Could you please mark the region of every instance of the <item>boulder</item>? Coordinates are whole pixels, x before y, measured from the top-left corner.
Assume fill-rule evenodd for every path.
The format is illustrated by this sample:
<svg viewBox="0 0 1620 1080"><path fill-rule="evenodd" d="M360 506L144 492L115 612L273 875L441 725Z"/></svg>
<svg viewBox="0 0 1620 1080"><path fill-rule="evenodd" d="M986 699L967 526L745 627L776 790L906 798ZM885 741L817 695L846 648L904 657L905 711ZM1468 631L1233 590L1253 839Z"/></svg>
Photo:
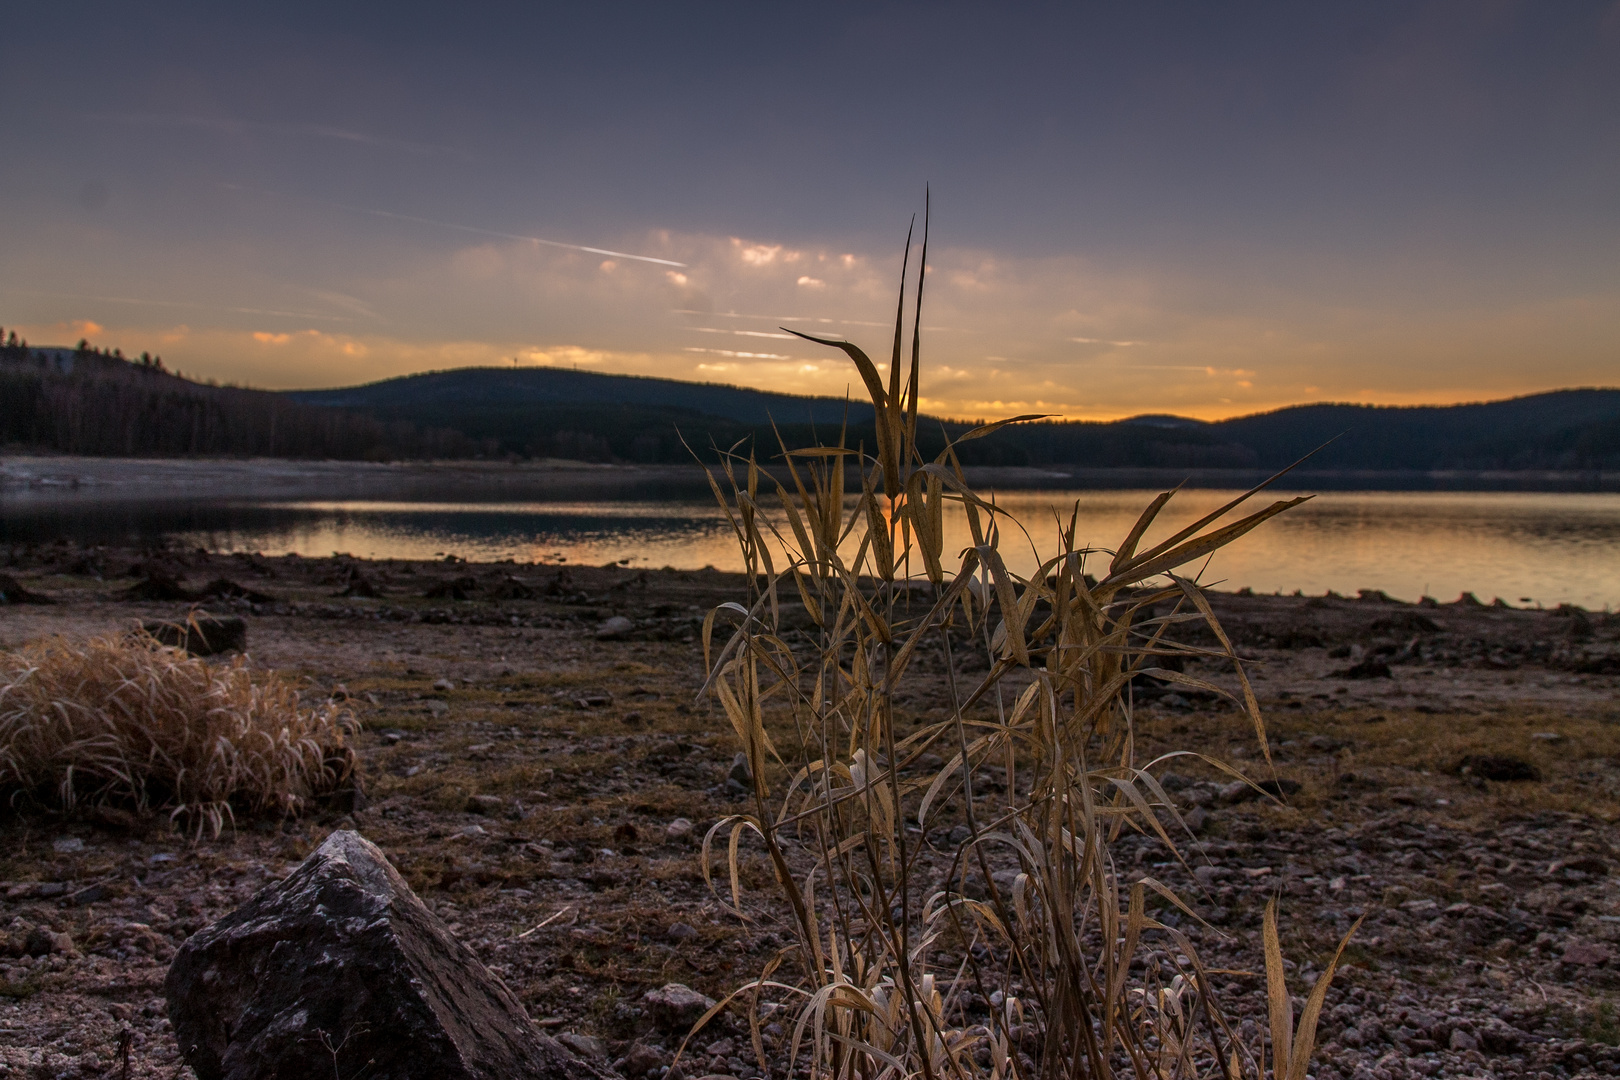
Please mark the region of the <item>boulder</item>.
<svg viewBox="0 0 1620 1080"><path fill-rule="evenodd" d="M168 621L147 621L142 624L143 631L164 645L180 648L193 656L205 657L231 651L246 651L246 627L243 619L235 616L215 617L198 613L182 620Z"/></svg>
<svg viewBox="0 0 1620 1080"><path fill-rule="evenodd" d="M41 605L55 603L50 597L28 590L15 578L5 574L0 574L0 605L15 604L32 604Z"/></svg>
<svg viewBox="0 0 1620 1080"><path fill-rule="evenodd" d="M363 1075L369 1080L400 1080L429 1076L450 1080L551 1080L613 1077L610 1069L577 1056L536 1028L515 996L429 911L376 847L353 831L336 831L289 878L266 887L239 909L185 941L164 983L175 1035L199 1080L265 1080L290 1076Z"/></svg>
<svg viewBox="0 0 1620 1080"><path fill-rule="evenodd" d="M666 1032L683 1034L705 1014L715 1004L714 1000L680 983L671 983L657 989L646 992L643 997L643 1005L656 1026Z"/></svg>
<svg viewBox="0 0 1620 1080"><path fill-rule="evenodd" d="M596 636L598 640L623 640L635 627L633 621L623 615L615 615L602 622L597 629Z"/></svg>

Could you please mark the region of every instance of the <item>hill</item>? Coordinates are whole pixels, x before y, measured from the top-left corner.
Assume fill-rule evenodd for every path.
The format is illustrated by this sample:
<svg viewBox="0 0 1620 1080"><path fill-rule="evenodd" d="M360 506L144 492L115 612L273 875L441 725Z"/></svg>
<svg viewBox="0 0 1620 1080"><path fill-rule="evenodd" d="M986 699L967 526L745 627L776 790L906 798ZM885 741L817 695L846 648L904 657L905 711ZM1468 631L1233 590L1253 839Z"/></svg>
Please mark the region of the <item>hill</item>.
<svg viewBox="0 0 1620 1080"><path fill-rule="evenodd" d="M1101 423L1052 421L1025 425L963 447L964 459L975 464L1113 468L1280 469L1332 439L1310 462L1313 469L1388 471L1479 470L1588 470L1620 467L1620 389L1574 389L1481 404L1403 407L1316 403L1214 422L1157 414ZM302 391L288 395L301 402L356 409L383 420L449 427L504 454L675 462L690 459L676 434L677 427L695 445L754 437L772 448L771 417L792 446L828 436L847 411L842 399L801 397L729 386L562 370L473 368L411 376L340 390ZM850 442L873 444L870 406L849 402ZM960 433L961 422L929 420L924 431Z"/></svg>
<svg viewBox="0 0 1620 1080"><path fill-rule="evenodd" d="M87 455L271 456L332 459L545 458L652 463L689 463L693 449L712 459L714 448L752 439L769 457L781 436L791 447L832 440L847 416L849 445L875 445L870 404L710 384L544 368L472 368L401 377L356 387L278 393L204 384L167 371L154 356L133 360L86 346L33 348L12 338L0 351L0 446ZM1212 423L1155 413L1112 422L1049 421L1019 426L961 447L966 464L1056 468L1274 471L1327 443L1310 461L1311 470L1398 472L1533 470L1587 471L1620 469L1620 389L1571 389L1479 404L1404 407L1312 403ZM921 427L922 450L931 455L966 424L927 418Z"/></svg>
<svg viewBox="0 0 1620 1080"><path fill-rule="evenodd" d="M1321 447L1309 462L1313 470L1404 471L1465 470L1591 470L1620 468L1620 389L1571 389L1479 404L1403 407L1313 403L1210 423L1158 416L1103 423L1042 423L1020 428L1006 440L1029 456L1018 465L1082 464L1103 467L1278 469Z"/></svg>
<svg viewBox="0 0 1620 1080"><path fill-rule="evenodd" d="M840 398L789 395L722 384L684 382L673 379L596 373L554 368L468 368L404 376L360 386L338 389L287 392L286 396L309 404L371 410L453 409L458 411L562 404L656 408L726 419L755 426L772 422L838 424L847 413L853 422L870 422L873 409L863 400L846 402Z"/></svg>

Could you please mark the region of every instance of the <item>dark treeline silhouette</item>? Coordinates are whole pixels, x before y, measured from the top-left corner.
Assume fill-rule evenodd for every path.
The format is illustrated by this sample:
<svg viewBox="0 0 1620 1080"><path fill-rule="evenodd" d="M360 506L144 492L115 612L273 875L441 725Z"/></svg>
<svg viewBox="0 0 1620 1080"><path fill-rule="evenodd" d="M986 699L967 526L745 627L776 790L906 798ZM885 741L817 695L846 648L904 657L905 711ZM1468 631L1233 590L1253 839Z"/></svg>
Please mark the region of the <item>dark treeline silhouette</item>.
<svg viewBox="0 0 1620 1080"><path fill-rule="evenodd" d="M569 459L596 462L675 463L715 459L715 449L751 444L765 461L775 457L780 442L795 447L838 441L871 449L875 444L870 405L706 384L545 368L478 368L413 375L346 389L279 393L202 384L166 370L160 358L91 349L32 348L12 335L0 345L0 446L90 455L263 456L368 460L447 458ZM1520 470L1612 470L1620 467L1620 390L1563 390L1485 404L1409 407L1315 404L1215 422L1153 415L1106 423L1053 420L1014 427L960 447L964 464L1048 467L1275 470L1316 449L1310 469L1355 471ZM923 419L918 449L930 458L970 423Z"/></svg>
<svg viewBox="0 0 1620 1080"><path fill-rule="evenodd" d="M1312 469L1392 471L1477 470L1587 470L1620 468L1620 390L1565 390L1482 404L1403 407L1326 404L1297 406L1213 423L1168 416L1142 416L1114 422L1047 421L1014 427L960 447L965 464L1187 469L1278 469L1321 447L1309 462ZM648 462L690 461L676 429L695 447L751 440L765 458L777 448L777 431L789 447L834 440L847 412L849 445L875 446L870 406L723 386L545 368L471 368L401 377L359 387L294 393L302 401L358 409L388 420L452 427L504 454ZM970 425L959 421L924 420L919 431L919 449L929 456Z"/></svg>
<svg viewBox="0 0 1620 1080"><path fill-rule="evenodd" d="M472 457L492 449L459 432L304 404L276 393L198 383L166 370L159 357L124 358L120 351L98 351L81 342L77 348L31 348L12 331L0 346L0 447L96 456L259 456L369 460Z"/></svg>

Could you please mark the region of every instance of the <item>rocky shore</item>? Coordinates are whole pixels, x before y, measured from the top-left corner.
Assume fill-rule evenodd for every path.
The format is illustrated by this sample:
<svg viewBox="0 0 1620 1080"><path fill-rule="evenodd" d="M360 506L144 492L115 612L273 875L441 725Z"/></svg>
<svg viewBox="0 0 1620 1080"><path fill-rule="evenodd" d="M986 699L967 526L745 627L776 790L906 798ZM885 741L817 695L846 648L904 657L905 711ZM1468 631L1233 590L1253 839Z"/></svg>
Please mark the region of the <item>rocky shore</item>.
<svg viewBox="0 0 1620 1080"><path fill-rule="evenodd" d="M739 807L729 724L694 694L703 679L698 635L705 610L745 592L738 576L611 567L273 558L53 547L0 552L0 593L41 602L0 605L0 648L48 634L104 634L200 608L242 618L252 663L301 675L310 694L346 701L358 715L366 798L291 821L244 820L218 838L194 842L167 822L110 810L65 817L22 803L0 823L0 1077L120 1076L174 1076L180 1061L160 990L175 947L295 867L336 828L353 828L380 847L427 905L509 986L544 1032L628 1076L659 1076L680 1042L676 1026L645 995L677 982L713 996L752 976L786 939L762 861L745 859L753 924L726 915L701 878L696 844L709 824ZM1228 1011L1264 1024L1259 927L1265 900L1278 895L1292 977L1302 994L1351 923L1364 917L1324 1013L1315 1077L1572 1076L1620 1074L1620 897L1614 886L1620 789L1620 618L1600 613L1397 603L1381 598L1225 596L1215 608L1254 669L1285 804L1258 798L1213 770L1178 765L1160 776L1195 832L1177 860L1155 840L1123 840L1117 857L1183 892L1210 922L1203 928L1171 912L1213 968ZM1144 761L1169 748L1207 752L1264 776L1252 727L1218 701L1147 685L1137 699ZM758 1076L744 1027L720 1022L687 1049L685 1075ZM913 717L940 716L944 699L925 681L900 704ZM943 851L952 841L944 825L929 837ZM1143 961L1169 964L1160 944Z"/></svg>

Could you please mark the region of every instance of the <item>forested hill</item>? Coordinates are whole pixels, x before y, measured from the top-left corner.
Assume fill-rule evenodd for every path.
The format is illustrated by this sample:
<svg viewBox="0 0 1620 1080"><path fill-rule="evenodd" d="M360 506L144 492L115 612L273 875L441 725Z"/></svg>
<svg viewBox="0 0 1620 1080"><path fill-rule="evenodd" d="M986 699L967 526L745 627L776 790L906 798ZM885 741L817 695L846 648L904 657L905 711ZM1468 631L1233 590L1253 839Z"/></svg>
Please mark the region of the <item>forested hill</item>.
<svg viewBox="0 0 1620 1080"><path fill-rule="evenodd" d="M95 350L82 341L77 348L32 348L12 332L0 346L0 449L102 456L280 457L349 460L465 458L490 450L457 432L383 420L366 414L303 404L277 393L199 383L167 370L159 356L125 359L120 352Z"/></svg>
<svg viewBox="0 0 1620 1080"><path fill-rule="evenodd" d="M1335 404L1304 405L1211 423L1170 416L1145 416L1107 423L1050 421L1008 429L961 448L968 463L1032 466L1119 468L1278 469L1332 440L1311 459L1311 469L1398 471L1467 470L1580 470L1620 468L1620 389L1563 390L1491 403L1451 406L1391 407ZM759 447L775 450L771 418L791 446L832 437L847 407L841 399L797 397L727 386L551 369L478 368L411 376L348 389L294 392L299 401L362 410L378 419L454 429L505 454L672 462L690 459L676 429L696 447L755 435ZM869 405L848 404L850 442L874 446ZM942 446L940 431L961 432L961 423L926 420L921 427L925 439Z"/></svg>
<svg viewBox="0 0 1620 1080"><path fill-rule="evenodd" d="M1235 468L1278 469L1315 450L1310 469L1398 471L1471 470L1587 470L1620 468L1620 389L1572 389L1480 404L1402 407L1332 404L1303 405L1211 423L1168 417L1142 417L1111 423L1060 423L1029 425L1007 441L1006 448L1020 447L1027 455L1026 464L1084 464L1096 467Z"/></svg>
<svg viewBox="0 0 1620 1080"><path fill-rule="evenodd" d="M518 409L560 404L625 407L652 407L726 419L753 426L772 422L839 424L846 414L855 422L870 422L873 412L864 399L847 402L839 398L790 395L721 384L695 383L663 378L615 375L556 368L469 368L405 376L349 388L287 392L289 397L310 404L389 411Z"/></svg>
<svg viewBox="0 0 1620 1080"><path fill-rule="evenodd" d="M563 458L604 462L681 463L748 439L768 458L776 452L778 431L790 447L834 440L848 416L848 444L875 447L870 404L786 395L735 387L552 369L466 369L405 377L347 389L276 393L203 384L168 371L155 356L132 360L88 348L31 348L13 338L0 346L0 449L103 455L269 456L336 459ZM1388 407L1330 404L1304 405L1211 423L1170 416L1144 416L1108 423L1051 421L1010 428L961 447L965 463L1064 468L1277 469L1332 440L1311 459L1310 469L1390 471L1481 470L1620 470L1620 389L1580 389L1460 406ZM963 423L924 419L920 426L924 453L933 454Z"/></svg>

